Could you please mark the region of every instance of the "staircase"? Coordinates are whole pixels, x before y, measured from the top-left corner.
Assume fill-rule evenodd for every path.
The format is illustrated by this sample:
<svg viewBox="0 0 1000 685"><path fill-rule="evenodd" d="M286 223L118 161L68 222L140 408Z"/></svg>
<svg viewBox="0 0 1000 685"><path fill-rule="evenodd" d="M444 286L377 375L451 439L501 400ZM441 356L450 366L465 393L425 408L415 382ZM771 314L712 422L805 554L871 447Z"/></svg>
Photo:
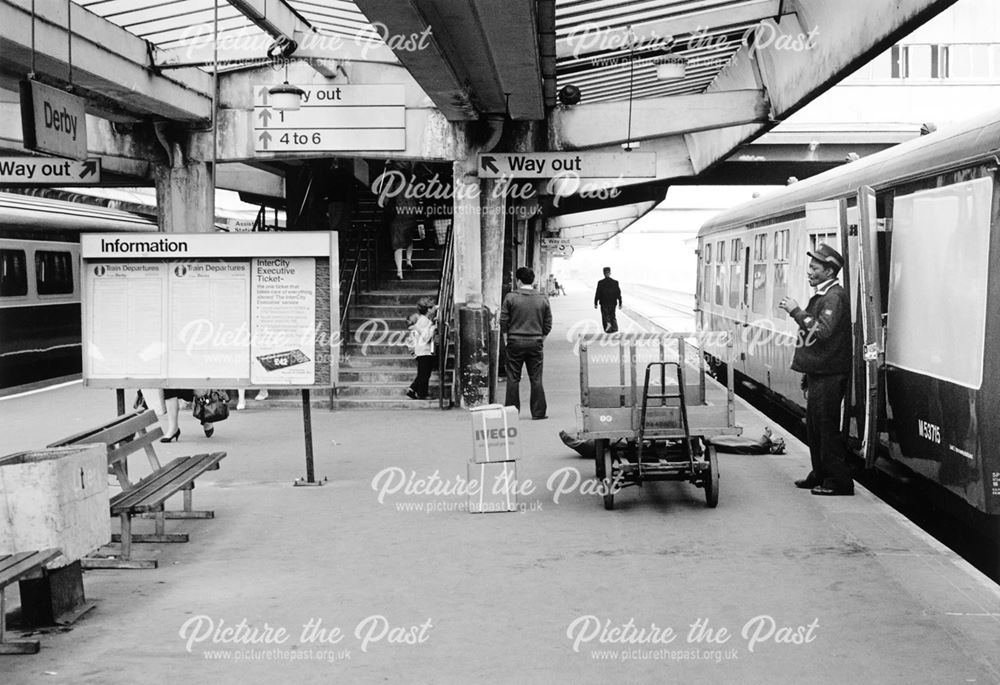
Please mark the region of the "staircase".
<svg viewBox="0 0 1000 685"><path fill-rule="evenodd" d="M444 255L443 248L418 247L413 250L413 269L404 268L403 281L397 279L391 253L385 254L378 262L374 289L360 291L348 311L349 337L343 341L342 356L337 393L333 406L338 409L364 408L405 409L439 408L439 377L437 368L431 373L428 400L411 400L405 393L416 374L416 363L405 343L407 331L406 317L415 312L417 301L424 296L437 299ZM452 350L448 349L445 393L449 391L453 365Z"/></svg>

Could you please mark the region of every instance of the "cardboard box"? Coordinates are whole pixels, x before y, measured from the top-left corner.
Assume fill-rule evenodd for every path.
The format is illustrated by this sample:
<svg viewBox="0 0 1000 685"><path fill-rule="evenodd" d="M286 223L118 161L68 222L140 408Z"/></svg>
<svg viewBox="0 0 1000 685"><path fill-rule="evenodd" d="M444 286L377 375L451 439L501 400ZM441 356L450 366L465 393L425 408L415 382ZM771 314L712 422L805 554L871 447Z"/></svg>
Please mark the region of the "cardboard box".
<svg viewBox="0 0 1000 685"><path fill-rule="evenodd" d="M516 461L501 461L486 463L467 463L469 486L468 504L470 513L488 513L517 511L516 490L517 486L516 471ZM475 488L471 485L475 480Z"/></svg>
<svg viewBox="0 0 1000 685"><path fill-rule="evenodd" d="M473 463L483 463L519 460L522 456L518 427L518 412L516 407L507 407L496 404L475 407L470 410L472 425L473 449Z"/></svg>
<svg viewBox="0 0 1000 685"><path fill-rule="evenodd" d="M67 564L78 559L111 540L109 500L107 478L107 447L102 443L60 448L51 448L13 454L0 458L0 555L49 548L61 548L64 557L57 560Z"/></svg>

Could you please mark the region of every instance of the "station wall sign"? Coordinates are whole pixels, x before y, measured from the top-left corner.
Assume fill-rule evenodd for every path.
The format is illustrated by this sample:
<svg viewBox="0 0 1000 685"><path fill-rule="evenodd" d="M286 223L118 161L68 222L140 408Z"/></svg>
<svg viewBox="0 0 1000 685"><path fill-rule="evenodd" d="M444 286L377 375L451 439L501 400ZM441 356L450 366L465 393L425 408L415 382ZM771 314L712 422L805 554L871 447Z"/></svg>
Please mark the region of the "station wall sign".
<svg viewBox="0 0 1000 685"><path fill-rule="evenodd" d="M552 253L553 256L562 257L571 257L574 251L574 248L571 239L565 238L541 238L541 248L545 251Z"/></svg>
<svg viewBox="0 0 1000 685"><path fill-rule="evenodd" d="M86 161L88 156L85 105L85 99L29 79L20 82L20 100L23 144L26 149Z"/></svg>
<svg viewBox="0 0 1000 685"><path fill-rule="evenodd" d="M83 319L83 375L86 385L101 387L227 388L251 385L310 388L335 386L339 367L339 262L337 233L312 231L249 234L161 233L85 234L81 236Z"/></svg>
<svg viewBox="0 0 1000 685"><path fill-rule="evenodd" d="M566 152L523 153L485 153L479 155L479 178L550 178L565 174L571 174L581 178L654 178L656 174L656 154L634 152L612 153Z"/></svg>
<svg viewBox="0 0 1000 685"><path fill-rule="evenodd" d="M78 161L59 158L23 157L0 157L0 184L51 185L88 185L100 183L102 167L100 158Z"/></svg>
<svg viewBox="0 0 1000 685"><path fill-rule="evenodd" d="M301 109L292 111L279 111L269 105L268 85L254 85L253 135L254 147L256 153L371 150L375 151L404 150L406 146L405 86L401 84L301 85L303 92Z"/></svg>

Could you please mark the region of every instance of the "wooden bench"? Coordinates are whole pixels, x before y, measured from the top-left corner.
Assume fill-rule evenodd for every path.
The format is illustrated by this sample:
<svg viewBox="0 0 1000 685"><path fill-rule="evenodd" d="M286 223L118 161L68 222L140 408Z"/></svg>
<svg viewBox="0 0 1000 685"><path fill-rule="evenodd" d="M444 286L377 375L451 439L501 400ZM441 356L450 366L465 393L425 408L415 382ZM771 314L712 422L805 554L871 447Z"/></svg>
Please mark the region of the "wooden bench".
<svg viewBox="0 0 1000 685"><path fill-rule="evenodd" d="M163 436L154 411L147 410L121 416L106 424L51 443L48 448L93 443L103 443L107 446L108 470L116 476L123 491L110 499L110 515L120 517L122 531L111 540L121 544L120 555L108 554L102 549L98 556L85 557L82 561L84 568L157 568L156 558L133 558L132 542L187 542L188 534L169 534L165 532L165 518L214 518L214 511L193 511L192 506L192 493L195 479L207 470L217 469L226 452L206 453L176 458L162 467L155 452L154 443ZM127 462L128 456L145 451L152 472L134 484L129 480ZM155 534L132 534L132 516L150 516L155 519ZM183 492L183 510L166 512L164 502L178 492Z"/></svg>
<svg viewBox="0 0 1000 685"><path fill-rule="evenodd" d="M41 647L38 640L32 640L8 641L6 634L6 586L30 576L41 574L43 566L56 557L60 555L60 549L48 549L47 550L23 552L10 555L0 555L0 655L7 654L30 654L37 653Z"/></svg>

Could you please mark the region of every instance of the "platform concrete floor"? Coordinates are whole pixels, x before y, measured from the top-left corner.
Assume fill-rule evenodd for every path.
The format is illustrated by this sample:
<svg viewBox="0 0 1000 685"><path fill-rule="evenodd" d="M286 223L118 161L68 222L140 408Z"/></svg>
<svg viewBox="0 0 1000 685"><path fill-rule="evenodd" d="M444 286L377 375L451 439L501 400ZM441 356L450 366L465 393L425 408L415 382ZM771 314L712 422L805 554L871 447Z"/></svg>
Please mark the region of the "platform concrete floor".
<svg viewBox="0 0 1000 685"><path fill-rule="evenodd" d="M1000 593L996 586L860 488L854 498L817 498L791 484L809 470L803 446L789 438L789 454L778 456L720 455L721 495L718 509L705 508L703 492L688 484L658 483L620 493L615 512L604 511L600 498L576 489L555 499L549 480L563 468L586 483L594 467L564 447L556 433L575 424L579 364L565 335L575 324L600 318L588 303L590 286L566 283L571 296L552 299L556 327L545 348L550 419L520 423L526 450L517 475L535 488L521 499L524 512L475 515L459 510L463 496L387 494L380 503L372 481L383 469L401 469L418 480L436 475L450 484L466 476L470 417L466 411L313 411L317 475L330 481L321 488L291 487L305 471L300 410L256 405L235 414L206 440L191 417L183 418L181 442L157 447L163 459L212 448L229 452L220 469L201 478L194 494L196 507L215 509L215 520L168 522L170 530L190 532L191 543L159 547L160 569L145 571L91 571L84 574L87 594L98 606L69 629L41 633L42 651L34 656L0 657L0 681L5 685L44 683L659 683L985 683L1000 682ZM113 392L72 387L0 401L0 454L36 447L114 415ZM766 420L742 406L737 417L750 436L759 435Z"/></svg>

